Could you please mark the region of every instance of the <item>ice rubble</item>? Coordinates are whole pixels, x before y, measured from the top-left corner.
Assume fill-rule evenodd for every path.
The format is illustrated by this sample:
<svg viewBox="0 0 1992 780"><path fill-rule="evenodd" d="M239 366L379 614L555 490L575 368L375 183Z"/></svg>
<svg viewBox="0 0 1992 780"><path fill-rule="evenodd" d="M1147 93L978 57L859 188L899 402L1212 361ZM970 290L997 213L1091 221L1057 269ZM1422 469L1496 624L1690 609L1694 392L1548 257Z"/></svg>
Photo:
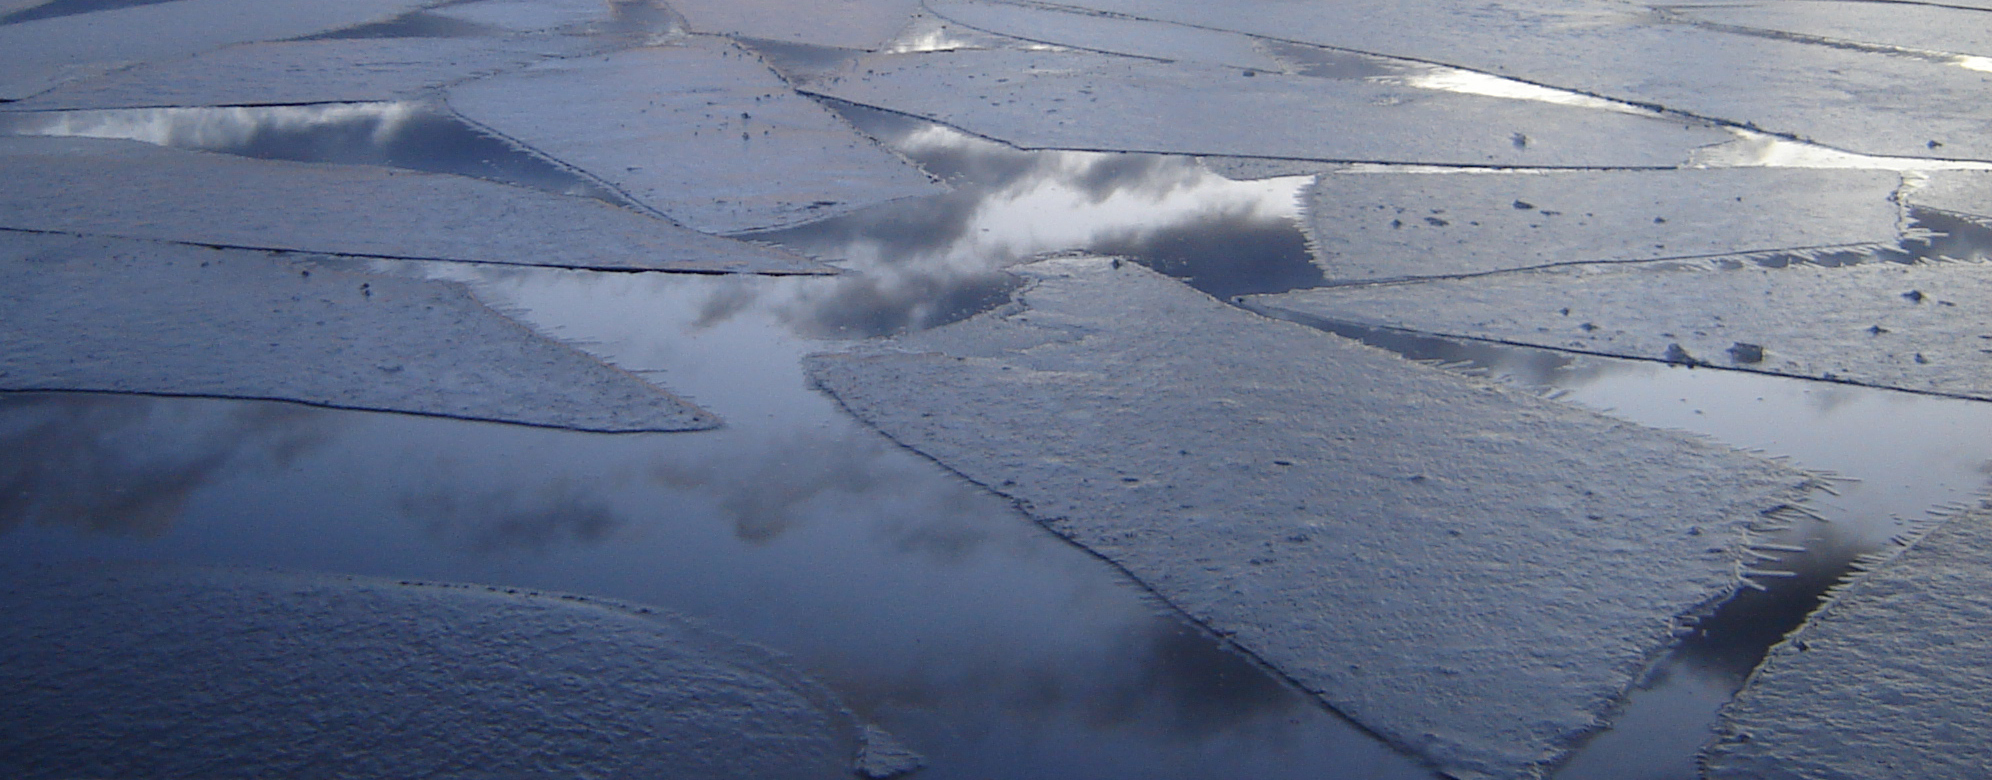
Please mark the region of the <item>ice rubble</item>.
<svg viewBox="0 0 1992 780"><path fill-rule="evenodd" d="M554 195L457 176L342 165L298 163L175 150L134 142L102 139L17 137L0 140L0 228L165 240L207 245L384 257L636 271L830 273L833 269L779 249L705 235L593 200Z"/></svg>
<svg viewBox="0 0 1992 780"><path fill-rule="evenodd" d="M496 776L735 777L814 779L852 776L867 731L830 693L770 653L659 610L569 595L484 586L419 584L352 577L238 570L129 566L16 572L0 582L0 689L9 693L0 714L0 761L22 779L88 776L250 778L291 776L483 778Z"/></svg>
<svg viewBox="0 0 1992 780"><path fill-rule="evenodd" d="M1801 495L1809 477L1773 463L1674 433L1631 425L1230 307L1136 265L1097 258L1063 258L1024 267L1033 284L1006 310L847 354L811 357L810 376L852 413L901 443L1010 499L1047 527L1122 567L1174 604L1387 739L1461 778L1538 777L1595 728L1682 628L1681 620L1733 591L1749 530Z"/></svg>
<svg viewBox="0 0 1992 780"><path fill-rule="evenodd" d="M1992 710L1985 707L1984 694L1992 685L1992 597L1992 502L1958 513L1887 563L1843 588L1803 627L1778 645L1723 714L1717 738L1702 757L1709 780L1787 780L1839 778L1971 780L1992 775Z"/></svg>
<svg viewBox="0 0 1992 780"><path fill-rule="evenodd" d="M1496 0L1350 0L1332 3L1210 3L1199 0L1064 0L1061 5L1439 63L1581 92L1667 108L1804 137L1838 148L1874 154L1992 159L1992 137L1982 132L1988 115L1982 99L1988 75L1948 63L1771 38L1731 34L1673 22L1643 6L1606 0ZM1916 4L1889 4L1888 10L1908 13Z"/></svg>
<svg viewBox="0 0 1992 780"><path fill-rule="evenodd" d="M1359 280L1466 274L1566 263L1743 254L1792 247L1891 246L1897 242L1899 206L1891 201L1901 179L1887 171L1764 169L1687 169L1668 171L1604 171L1455 175L1404 173L1345 173L1320 176L1305 197L1306 226L1317 261L1330 279Z"/></svg>
<svg viewBox="0 0 1992 780"><path fill-rule="evenodd" d="M582 39L522 40L479 38L391 38L383 39L334 39L254 43L231 47L165 62L144 64L100 77L75 81L33 98L0 106L0 110L98 109L103 108L277 105L398 100L419 97L448 84L524 66L549 57L584 53L595 47Z"/></svg>
<svg viewBox="0 0 1992 780"><path fill-rule="evenodd" d="M1988 400L1992 400L1992 323L1982 314L1992 303L1992 264L1960 261L1907 265L1882 261L1833 268L1799 264L1784 268L1639 267L1553 269L1419 283L1333 287L1251 298L1254 305L1316 318L1608 355L1714 366Z"/></svg>
<svg viewBox="0 0 1992 780"><path fill-rule="evenodd" d="M382 410L610 432L702 430L720 424L712 415L630 374L613 369L572 348L545 339L484 306L457 284L315 269L261 253L146 242L0 232L0 373L0 390L75 390L287 400L341 408Z"/></svg>
<svg viewBox="0 0 1992 780"><path fill-rule="evenodd" d="M785 0L669 0L669 4L683 15L692 31L833 47L876 50L910 23L921 7L920 0L813 0L804 4Z"/></svg>
<svg viewBox="0 0 1992 780"><path fill-rule="evenodd" d="M0 25L0 100L19 100L51 89L68 80L98 75L136 63L173 59L235 44L298 37L390 18L428 4L422 0L259 0L245 3L240 0L179 0L171 2Z"/></svg>
<svg viewBox="0 0 1992 780"><path fill-rule="evenodd" d="M813 80L803 91L920 116L1028 148L1056 148L1484 166L1674 166L1698 147L1727 140L1725 133L1666 120L1565 106L1439 92L1370 81L1290 75L1191 62L1164 63L1142 58L1067 51L986 50L875 55L856 61L842 76Z"/></svg>
<svg viewBox="0 0 1992 780"><path fill-rule="evenodd" d="M700 231L730 233L805 222L904 197L935 194L944 189L911 164L876 145L823 106L794 93L759 57L724 39L689 36L670 45L628 50L597 58L563 60L461 85L449 91L449 104L465 117L614 184L630 197Z"/></svg>

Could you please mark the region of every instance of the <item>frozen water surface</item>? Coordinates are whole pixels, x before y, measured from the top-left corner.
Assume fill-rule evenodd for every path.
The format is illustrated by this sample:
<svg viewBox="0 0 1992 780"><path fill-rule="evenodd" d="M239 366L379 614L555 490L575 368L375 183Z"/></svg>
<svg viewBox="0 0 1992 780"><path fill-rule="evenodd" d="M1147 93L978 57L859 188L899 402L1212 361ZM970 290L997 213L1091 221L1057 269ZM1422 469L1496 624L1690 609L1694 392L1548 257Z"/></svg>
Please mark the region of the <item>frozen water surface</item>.
<svg viewBox="0 0 1992 780"><path fill-rule="evenodd" d="M668 386L729 421L712 433L615 436L270 403L104 394L16 393L0 396L0 557L12 562L113 558L280 566L559 589L667 606L779 648L932 763L927 777L1430 777L1425 772L998 500L860 428L802 381L800 358L859 337L923 330L1003 306L1019 285L1004 269L1048 250L1119 254L1222 298L1323 285L1295 216L1315 174L1444 174L1475 167L1392 153L1367 165L1236 155L1295 114L1271 96L1266 111L1208 136L1220 153L1203 159L1077 151L1024 152L973 135L827 100L860 131L947 180L954 191L850 209L837 218L754 236L843 265L847 274L817 277L684 277L290 255L258 257L264 270L389 274L460 283L527 326ZM1919 37L1899 22L1952 14L1904 5L1806 2L1672 9L1584 1L1463 6L1449 2L1187 4L1165 0L1082 0L1127 14L1019 3L712 3L550 2L390 4L346 20L286 18L280 26L195 0L120 10L69 0L44 5L51 17L0 25L0 60L47 65L7 69L5 97L152 84L173 100L247 101L218 87L309 99L308 79L219 78L179 84L158 75L287 47L270 38L373 42L344 51L408 52L409 71L367 75L416 101L102 112L7 111L9 132L102 136L272 159L452 173L641 209L604 182L614 165L559 163L419 102L424 87L456 78L439 51L580 53L683 41L685 32L729 31L779 74L768 95L852 77L866 52L1044 56L1131 64L1156 78L1230 89L1248 79L1425 101L1494 100L1495 115L1597 129L1582 165L1651 165L1904 171L1918 257L1970 257L1984 252L1985 189L1972 170L1981 77L1966 21ZM1807 505L1816 514L1747 551L1749 588L1700 621L1560 773L1565 778L1690 777L1719 710L1774 643L1864 554L1884 552L1932 506L1973 500L1988 486L1988 404L1770 376L1606 358L1308 321L1413 356L1463 363L1637 423L1692 431L1861 479ZM1556 134L1391 120L1382 136L1473 135L1525 169L1568 151ZM1087 146L1122 150L1163 123L1129 112L1090 115ZM1756 220L1780 251L1863 230L1847 225ZM180 200L227 196L225 163L171 184ZM131 332L111 301L70 290L106 333ZM1664 240L1744 238L1670 221ZM863 751L875 770L895 763L894 742L878 737ZM1778 267L1802 255L1773 251L1731 265ZM1046 124L1026 101L987 114ZM48 208L30 197L0 210L8 219ZM277 288L267 285L213 306L226 312ZM446 237L473 244L504 219ZM1725 123L1814 137L1844 151ZM45 4L0 0L0 15ZM1360 119L1392 108L1349 103ZM1381 142L1318 137L1347 148Z"/></svg>
<svg viewBox="0 0 1992 780"><path fill-rule="evenodd" d="M19 778L108 776L251 778L298 776L462 778L582 773L660 778L756 777L801 780L848 775L869 733L833 696L768 654L665 612L566 595L484 586L439 586L360 578L153 567L77 567L19 573L0 586L0 685L9 703L0 717L0 763Z"/></svg>
<svg viewBox="0 0 1992 780"><path fill-rule="evenodd" d="M703 272L827 273L832 269L777 249L700 234L656 218L589 199L552 195L458 176L389 170L371 166L298 163L176 150L127 141L88 138L0 137L0 169L11 185L0 193L0 228L160 240L211 246L369 256L609 269Z"/></svg>

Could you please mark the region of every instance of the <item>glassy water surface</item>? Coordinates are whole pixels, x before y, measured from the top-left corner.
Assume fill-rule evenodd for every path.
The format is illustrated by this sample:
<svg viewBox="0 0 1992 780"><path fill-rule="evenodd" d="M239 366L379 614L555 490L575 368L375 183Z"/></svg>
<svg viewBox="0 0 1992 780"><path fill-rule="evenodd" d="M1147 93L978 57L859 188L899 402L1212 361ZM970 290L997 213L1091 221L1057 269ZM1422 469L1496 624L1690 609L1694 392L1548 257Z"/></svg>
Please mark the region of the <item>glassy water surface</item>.
<svg viewBox="0 0 1992 780"><path fill-rule="evenodd" d="M649 376L727 419L726 429L702 434L602 435L257 402L78 394L0 394L0 561L141 559L299 568L583 592L666 606L783 650L932 760L923 777L1423 778L1431 775L1305 698L1151 598L1104 563L1041 530L1011 507L854 423L803 382L799 357L846 342L949 323L1002 304L1018 283L1002 269L1044 252L1081 251L1126 255L1221 298L1322 284L1295 221L1305 176L1232 182L1181 156L1019 151L943 127L853 106L837 106L854 124L951 183L956 191L755 237L838 262L851 272L836 278L696 277L342 260L341 267L456 280L543 331ZM1706 623L1561 777L1688 777L1708 722L1769 645L1804 616L1857 556L1884 549L1935 506L1978 495L1992 478L1991 405L1847 386L1452 341L1312 321L1308 324L1412 356L1494 374L1639 423L1690 430L1857 479L1811 507L1823 518L1796 526L1757 568L1772 573ZM222 109L44 115L29 133L114 136L251 156L363 163L474 175L596 198L585 181L416 105L369 104L280 110ZM1984 251L1980 232L1923 215L1951 235L1885 260Z"/></svg>

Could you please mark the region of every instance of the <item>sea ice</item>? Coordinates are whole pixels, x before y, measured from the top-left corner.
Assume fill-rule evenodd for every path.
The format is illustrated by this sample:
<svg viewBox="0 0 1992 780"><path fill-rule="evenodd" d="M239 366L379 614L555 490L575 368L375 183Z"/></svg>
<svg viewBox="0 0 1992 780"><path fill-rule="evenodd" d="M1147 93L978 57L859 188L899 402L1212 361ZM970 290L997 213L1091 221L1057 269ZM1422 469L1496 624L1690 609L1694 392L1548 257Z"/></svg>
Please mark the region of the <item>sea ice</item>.
<svg viewBox="0 0 1992 780"><path fill-rule="evenodd" d="M1333 287L1251 298L1253 305L1322 319L1616 356L1720 367L1992 400L1992 322L1983 314L1992 303L1992 264L1980 262L1897 263L1871 262L1838 268L1797 264L1784 268L1613 267L1540 270L1417 283Z"/></svg>
<svg viewBox="0 0 1992 780"><path fill-rule="evenodd" d="M1483 166L1673 166L1685 161L1693 149L1729 139L1727 133L1649 117L1471 95L1452 94L1369 81L1288 75L1232 67L1081 52L986 50L874 55L855 62L842 76L814 80L803 91L924 117L1024 147Z"/></svg>
<svg viewBox="0 0 1992 780"><path fill-rule="evenodd" d="M595 200L549 194L465 177L358 166L285 162L163 148L137 142L87 138L0 137L0 228L165 240L208 245L399 258L636 271L830 273L833 269L779 249L705 235Z"/></svg>
<svg viewBox="0 0 1992 780"><path fill-rule="evenodd" d="M1305 199L1306 225L1316 259L1331 280L1361 280L1466 274L1567 263L1744 254L1785 248L1896 244L1901 209L1890 198L1901 184L1898 175L1884 171L1773 169L1686 169L1667 171L1598 171L1501 174L1344 173L1320 176Z"/></svg>
<svg viewBox="0 0 1992 780"><path fill-rule="evenodd" d="M920 0L813 0L804 4L787 0L669 0L669 4L684 16L692 30L699 32L834 47L875 50L909 24L921 8Z"/></svg>
<svg viewBox="0 0 1992 780"><path fill-rule="evenodd" d="M286 400L331 407L391 411L609 432L703 430L719 426L717 418L653 385L534 333L483 305L457 284L313 268L262 253L124 240L0 232L0 378L0 390L71 390Z"/></svg>
<svg viewBox="0 0 1992 780"><path fill-rule="evenodd" d="M1989 75L1956 64L1751 35L1738 35L1673 22L1643 6L1606 0L1346 0L1330 3L1299 3L1271 0L1212 3L1201 0L1063 0L1062 5L1439 63L1582 93L1667 108L1810 139L1837 148L1870 154L1992 159L1992 137L1983 132L1992 111L1982 99ZM1886 13L1864 2L1810 5L1821 13Z"/></svg>
<svg viewBox="0 0 1992 780"><path fill-rule="evenodd" d="M808 779L852 777L866 727L830 693L771 653L657 609L576 596L488 586L423 584L332 575L136 566L16 571L0 581L0 682L9 706L0 709L0 761L17 777L388 778L591 777Z"/></svg>
<svg viewBox="0 0 1992 780"><path fill-rule="evenodd" d="M450 106L471 120L615 185L625 194L699 231L729 233L803 223L900 198L941 193L944 189L915 166L877 145L828 109L796 93L756 55L723 38L684 37L669 45L633 49L605 56L558 61L456 87L449 92Z"/></svg>
<svg viewBox="0 0 1992 780"><path fill-rule="evenodd" d="M1803 495L1812 478L1783 466L1678 433L1649 429L1410 361L1348 340L1241 311L1132 263L1090 257L1049 259L1020 269L1031 281L1013 305L954 325L807 361L812 379L851 412L895 440L1007 498L1050 529L1121 567L1190 616L1241 646L1385 739L1458 778L1539 778L1606 717L1693 615L1736 589L1747 540Z"/></svg>
<svg viewBox="0 0 1992 780"><path fill-rule="evenodd" d="M98 75L136 63L173 59L240 43L294 38L389 18L425 5L425 0L253 0L180 0L170 2L43 19L0 26L0 100L18 100L49 90L68 80Z"/></svg>
<svg viewBox="0 0 1992 780"><path fill-rule="evenodd" d="M437 88L476 77L519 68L549 57L585 52L582 39L518 40L479 38L374 38L289 41L245 44L164 62L144 64L96 78L82 79L21 102L0 106L0 110L27 110L210 106L243 106L384 101L420 97Z"/></svg>
<svg viewBox="0 0 1992 780"><path fill-rule="evenodd" d="M1985 692L1992 688L1992 572L1992 502L1956 514L1887 563L1843 587L1806 624L1773 649L1737 698L1724 709L1715 740L1702 756L1708 780L1825 780L1829 778L1971 780L1992 776L1992 708L1985 707Z"/></svg>

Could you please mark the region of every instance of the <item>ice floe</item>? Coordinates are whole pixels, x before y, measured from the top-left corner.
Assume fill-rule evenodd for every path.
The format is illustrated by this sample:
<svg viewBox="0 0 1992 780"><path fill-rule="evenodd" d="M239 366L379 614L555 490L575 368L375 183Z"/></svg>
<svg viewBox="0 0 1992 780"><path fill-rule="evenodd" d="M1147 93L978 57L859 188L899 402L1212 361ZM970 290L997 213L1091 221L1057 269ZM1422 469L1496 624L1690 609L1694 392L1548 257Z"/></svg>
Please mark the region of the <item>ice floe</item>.
<svg viewBox="0 0 1992 780"><path fill-rule="evenodd" d="M1599 171L1504 174L1343 173L1320 176L1306 198L1306 224L1317 259L1330 279L1353 280L1466 274L1568 263L1742 254L1783 248L1894 245L1898 236L1899 207L1892 200L1901 178L1886 171L1750 169L1746 170L1689 169L1666 171Z"/></svg>
<svg viewBox="0 0 1992 780"><path fill-rule="evenodd" d="M870 732L833 695L771 653L655 608L522 589L229 569L123 566L10 572L1 582L0 689L10 692L0 719L0 761L29 777L121 776L246 778L311 775L460 778L523 776L832 778L852 776Z"/></svg>
<svg viewBox="0 0 1992 780"><path fill-rule="evenodd" d="M913 20L921 5L920 0L813 0L804 4L784 0L669 0L669 4L684 16L692 31L786 42L872 50L890 40Z"/></svg>
<svg viewBox="0 0 1992 780"><path fill-rule="evenodd" d="M134 142L85 138L0 137L0 220L0 228L102 235L245 248L403 258L638 271L828 273L834 269L778 249L705 235L590 199L558 196L464 177L355 166L283 162L168 149Z"/></svg>
<svg viewBox="0 0 1992 780"><path fill-rule="evenodd" d="M1712 780L1777 780L1914 777L1935 780L1968 780L1992 775L1991 710L1984 705L1984 693L1992 688L1992 598L1992 503L1957 513L1888 562L1846 586L1803 626L1774 648L1736 699L1724 711L1717 738L1703 756L1704 776Z"/></svg>
<svg viewBox="0 0 1992 780"><path fill-rule="evenodd" d="M398 100L419 97L448 84L521 67L549 57L583 53L589 48L580 39L516 40L478 38L377 38L289 41L245 44L164 62L144 64L96 78L75 81L44 94L2 107L6 110L85 109L147 107L256 106Z"/></svg>
<svg viewBox="0 0 1992 780"><path fill-rule="evenodd" d="M1992 400L1992 322L1983 314L1992 303L1992 263L1958 261L1909 264L1874 262L1838 267L1797 264L1782 268L1639 267L1556 269L1414 283L1323 288L1252 298L1254 304L1315 318L1681 364L1713 366Z"/></svg>
<svg viewBox="0 0 1992 780"><path fill-rule="evenodd" d="M1992 24L1992 4L1974 10L1952 4L1903 2L1883 3L1849 2L1844 0L1783 0L1726 5L1701 5L1664 9L1670 16L1732 32L1786 37L1833 46L1874 47L1877 53L1889 53L1890 48L1903 55L1919 55L1969 68L1968 58L1974 54L1981 59L1992 56L1992 38L1984 34L1988 24Z"/></svg>
<svg viewBox="0 0 1992 780"><path fill-rule="evenodd" d="M924 173L862 135L828 109L798 95L756 55L724 39L687 36L668 45L633 49L601 57L558 61L458 86L450 91L449 104L467 118L549 156L579 167L687 226L707 232L730 233L806 222L891 200L945 191ZM564 107L558 111L546 110L555 101Z"/></svg>
<svg viewBox="0 0 1992 780"><path fill-rule="evenodd" d="M983 50L874 55L855 62L842 76L813 80L803 91L928 118L1024 147L1159 152L1184 154L1511 167L1670 167L1685 161L1693 149L1728 140L1724 132L1674 121L1565 106L1441 92L1368 81L1266 73L1251 69L1070 51Z"/></svg>
<svg viewBox="0 0 1992 780"><path fill-rule="evenodd" d="M532 32L575 27L603 22L610 18L611 0L481 0L470 3L446 5L429 11L435 15L517 32Z"/></svg>
<svg viewBox="0 0 1992 780"><path fill-rule="evenodd" d="M1288 71L1290 66L1270 54L1248 36L1221 31L1057 10L1052 8L959 0L932 0L925 5L934 14L967 27L1026 40L1079 49L1174 61L1190 61L1278 73Z"/></svg>
<svg viewBox="0 0 1992 780"><path fill-rule="evenodd" d="M1992 173L1973 171L1933 171L1918 177L1905 193L1905 199L1909 205L1939 210L1969 219L1982 225L1992 226Z"/></svg>
<svg viewBox="0 0 1992 780"><path fill-rule="evenodd" d="M1448 65L1587 94L1665 108L1810 139L1842 149L1872 154L1992 159L1992 140L1983 131L1988 116L1982 102L1987 74L1952 64L1763 36L1733 34L1671 21L1647 7L1604 0L1468 3L1451 0L1355 0L1332 3L1208 3L1195 0L1069 0L1062 5L1388 55Z"/></svg>
<svg viewBox="0 0 1992 780"><path fill-rule="evenodd" d="M427 4L422 0L345 0L329 3L318 0L180 0L169 2L0 25L0 100L19 100L51 89L68 80L98 75L132 64L178 58L234 44L292 38L389 18Z"/></svg>
<svg viewBox="0 0 1992 780"><path fill-rule="evenodd" d="M481 304L460 285L317 269L261 253L136 241L0 232L0 344L0 390L74 390L286 400L342 408L381 410L599 431L682 431L714 428L720 421L686 401L576 350L542 337Z"/></svg>
<svg viewBox="0 0 1992 780"><path fill-rule="evenodd" d="M1023 267L1032 283L1008 309L850 353L811 357L810 376L855 415L915 451L1012 500L1042 524L1121 567L1194 618L1256 655L1361 724L1458 778L1538 777L1605 720L1625 692L1683 630L1681 621L1735 590L1751 531L1801 496L1811 478L1788 468L1681 434L1644 428L1398 358L1374 348L1235 309L1134 264L1098 258L1060 258Z"/></svg>

